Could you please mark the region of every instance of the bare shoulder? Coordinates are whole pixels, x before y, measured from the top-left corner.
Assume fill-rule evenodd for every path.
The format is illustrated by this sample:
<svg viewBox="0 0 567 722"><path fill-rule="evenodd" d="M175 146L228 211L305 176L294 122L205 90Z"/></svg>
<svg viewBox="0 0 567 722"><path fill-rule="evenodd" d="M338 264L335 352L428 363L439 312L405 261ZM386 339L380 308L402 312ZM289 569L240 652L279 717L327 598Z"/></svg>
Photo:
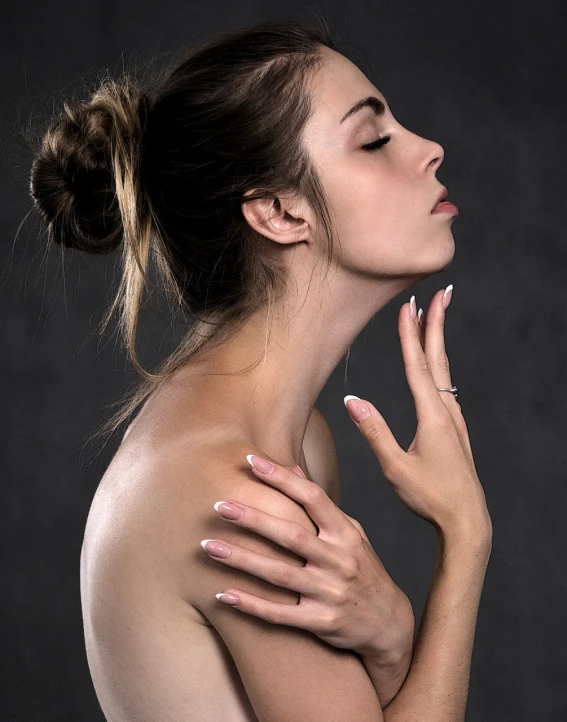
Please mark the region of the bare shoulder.
<svg viewBox="0 0 567 722"><path fill-rule="evenodd" d="M210 557L200 546L201 539L216 539L250 552L297 567L305 566L304 559L263 537L219 518L212 505L221 499L239 501L303 527L309 533L316 535L317 529L301 505L256 477L245 460L249 448L235 448L212 462L207 469L201 469L201 491L197 506L193 506L192 538L188 539L185 579L187 599L211 624L223 640L237 668L258 719L285 719L290 721L339 719L347 721L374 722L382 718L380 704L373 686L359 657L351 650L335 648L324 642L312 632L296 627L269 623L258 617L246 614L217 600L215 595L227 589L240 590L273 603L298 606L300 593L267 582L258 577L222 563Z"/></svg>
<svg viewBox="0 0 567 722"><path fill-rule="evenodd" d="M128 609L141 604L146 615L128 619L127 627L145 628L160 613L157 629L168 623L173 637L179 637L184 613L180 603L199 615L219 635L231 656L258 719L284 719L295 722L335 719L374 722L382 718L379 699L359 657L350 650L331 647L311 632L298 627L272 624L217 601L215 594L229 588L239 589L275 603L297 606L300 594L214 560L199 545L203 538L219 539L255 553L299 567L305 566L305 560L271 541L221 519L212 507L216 501L234 499L301 526L314 536L318 531L302 506L255 476L245 458L250 451L249 445L224 439L222 443L176 443L154 454L136 445L126 445L109 477L116 476L115 486L107 485L96 505L105 512L108 535L115 534L114 550L125 563L104 561L116 579L111 600L122 594L127 579L133 580L128 589ZM192 661L185 670L178 666L173 677L194 679L195 670ZM185 644L194 645L195 625L185 636ZM86 555L84 580L88 578L90 555ZM148 640L149 647L162 648L162 641ZM168 608L163 609L163 589L167 589ZM186 655L175 652L174 656L182 665ZM99 584L90 584L93 593L101 594ZM155 588L152 605L148 607L148 594Z"/></svg>
<svg viewBox="0 0 567 722"><path fill-rule="evenodd" d="M194 607L205 611L211 599L218 604L214 594L221 590L208 586L211 560L199 544L203 538L216 538L242 545L260 553L270 552L282 559L301 566L303 559L264 538L233 525L220 518L214 509L215 502L231 498L261 509L273 515L298 523L315 536L318 530L302 506L278 490L256 477L246 459L251 445L225 438L221 440L185 439L153 452L136 445L124 447L115 457L93 501L88 519L84 546L99 547L103 539L107 560L151 564L154 570L159 567L159 577ZM298 595L281 589L280 597L296 604ZM249 576L250 582L263 589L271 585Z"/></svg>
<svg viewBox="0 0 567 722"><path fill-rule="evenodd" d="M338 461L335 443L331 427L322 411L314 406L307 426L303 444L304 452L308 469L312 480L322 486L336 505L340 507L340 483Z"/></svg>
<svg viewBox="0 0 567 722"><path fill-rule="evenodd" d="M251 445L227 437L221 438L208 434L189 438L181 437L155 447L142 441L129 440L120 448L100 485L90 510L84 545L99 546L103 537L106 558L133 557L136 564L147 563L160 568L160 577L168 576L168 583L178 586L177 592L204 614L211 600L218 604L214 594L221 590L208 586L209 574L203 574L212 562L199 544L203 538L218 538L241 545L262 554L271 553L275 557L299 566L305 564L303 559L264 538L230 524L218 516L213 507L215 502L231 498L302 525L308 532L317 535L317 528L301 505L255 476L246 460ZM332 432L322 412L314 407L304 437L304 451L310 477L324 488L335 503L339 506L339 485L337 461ZM296 604L299 595L282 589L277 589L257 578L247 575L247 581L259 592L270 588L283 601Z"/></svg>
<svg viewBox="0 0 567 722"><path fill-rule="evenodd" d="M195 472L199 477L199 493L193 499L192 508L190 565L194 572L188 591L192 604L207 617L211 614L211 607L217 609L219 603L214 595L222 590L218 584L229 583L230 569L212 560L200 545L202 539L217 539L298 566L303 566L305 560L265 538L224 520L212 508L217 501L235 500L273 515L301 525L307 532L317 536L317 528L301 505L275 488L263 482L254 474L245 458L250 451L249 445L237 444L232 447L207 455L211 463ZM255 576L241 573L250 592L262 596L271 593L280 601L297 605L299 595L286 589L277 588Z"/></svg>

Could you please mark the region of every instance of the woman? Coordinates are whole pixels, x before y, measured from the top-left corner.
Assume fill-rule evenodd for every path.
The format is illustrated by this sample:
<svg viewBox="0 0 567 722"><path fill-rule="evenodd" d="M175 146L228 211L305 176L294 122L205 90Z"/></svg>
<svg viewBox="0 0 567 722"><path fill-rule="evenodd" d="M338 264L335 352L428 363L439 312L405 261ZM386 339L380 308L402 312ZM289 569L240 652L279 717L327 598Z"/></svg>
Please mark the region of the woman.
<svg viewBox="0 0 567 722"><path fill-rule="evenodd" d="M460 408L451 390L442 329L451 289L435 294L425 322L413 303L401 306L399 328L408 380L417 405L418 431L409 452L402 452L373 404L361 404L370 415L357 422L402 503L439 530L439 562L415 647L412 605L389 577L358 523L340 511L336 457L328 424L314 405L322 387L361 329L394 295L450 264L455 249L450 225L456 213L435 175L443 159L443 148L402 128L384 98L357 67L338 52L326 30L293 22L265 23L203 42L145 88L129 77L103 82L88 104L70 103L46 131L32 169L31 192L54 241L92 253L107 253L122 245L124 271L116 303L127 348L146 381L106 427L113 430L143 403L96 491L87 522L81 558L81 594L88 661L101 708L111 722L151 720L300 720L461 719L464 713L476 614L491 543L491 525ZM190 333L154 376L141 369L135 354L137 315L152 261L170 298L195 319ZM228 500L242 505L244 517L228 523L214 513ZM209 540L223 540L233 554L216 560L201 548ZM247 464L262 458L276 465L271 477ZM241 598L234 610L215 595L233 592Z"/></svg>

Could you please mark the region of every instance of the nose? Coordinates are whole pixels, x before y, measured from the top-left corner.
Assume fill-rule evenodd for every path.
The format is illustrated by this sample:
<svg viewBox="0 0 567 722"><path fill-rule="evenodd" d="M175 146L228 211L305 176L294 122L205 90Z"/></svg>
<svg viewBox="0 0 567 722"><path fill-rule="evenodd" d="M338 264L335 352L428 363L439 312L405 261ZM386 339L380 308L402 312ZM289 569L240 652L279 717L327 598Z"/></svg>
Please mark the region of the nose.
<svg viewBox="0 0 567 722"><path fill-rule="evenodd" d="M434 172L437 170L444 160L444 149L439 143L432 141L428 141L429 145L427 150L425 170L428 171L432 170Z"/></svg>

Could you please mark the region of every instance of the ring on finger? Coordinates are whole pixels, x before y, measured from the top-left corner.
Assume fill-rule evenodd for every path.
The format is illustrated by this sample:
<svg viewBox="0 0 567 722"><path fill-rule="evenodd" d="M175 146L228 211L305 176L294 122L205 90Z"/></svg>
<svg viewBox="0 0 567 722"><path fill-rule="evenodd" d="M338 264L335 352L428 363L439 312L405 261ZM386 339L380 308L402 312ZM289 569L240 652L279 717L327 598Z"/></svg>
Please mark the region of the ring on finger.
<svg viewBox="0 0 567 722"><path fill-rule="evenodd" d="M458 397L458 391L457 387L454 386L450 388L443 388L437 387L438 391L442 391L451 392L454 396L456 400Z"/></svg>

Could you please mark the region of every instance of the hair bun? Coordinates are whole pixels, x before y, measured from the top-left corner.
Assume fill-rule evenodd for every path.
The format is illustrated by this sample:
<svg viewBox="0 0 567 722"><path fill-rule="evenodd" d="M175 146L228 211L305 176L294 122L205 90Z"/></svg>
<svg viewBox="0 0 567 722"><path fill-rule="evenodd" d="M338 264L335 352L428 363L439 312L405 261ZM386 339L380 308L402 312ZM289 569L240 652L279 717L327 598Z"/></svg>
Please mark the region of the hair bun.
<svg viewBox="0 0 567 722"><path fill-rule="evenodd" d="M64 103L64 114L52 121L44 135L32 165L30 177L30 193L41 216L47 225L50 237L57 243L93 254L106 254L115 250L122 242L124 231L120 207L116 193L115 170L123 155L138 143L137 156L148 103L145 94L135 88L127 83L110 82L102 85L88 103L68 101Z"/></svg>

